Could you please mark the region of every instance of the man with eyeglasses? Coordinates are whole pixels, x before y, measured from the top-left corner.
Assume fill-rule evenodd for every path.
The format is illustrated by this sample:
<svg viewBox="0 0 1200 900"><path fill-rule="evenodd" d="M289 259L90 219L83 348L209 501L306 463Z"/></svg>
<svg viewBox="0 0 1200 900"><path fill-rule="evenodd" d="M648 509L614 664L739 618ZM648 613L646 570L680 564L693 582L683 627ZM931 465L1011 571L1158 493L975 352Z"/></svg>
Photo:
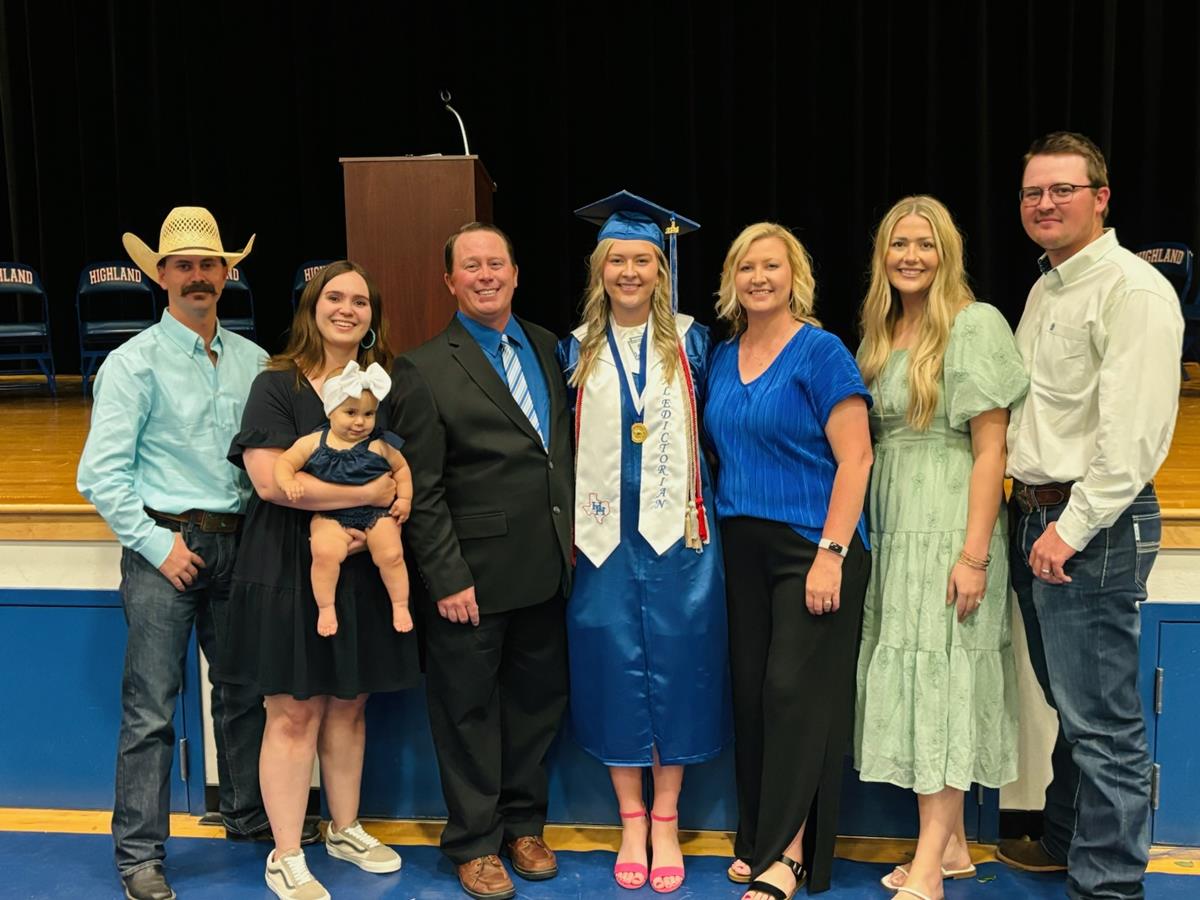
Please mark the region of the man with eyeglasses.
<svg viewBox="0 0 1200 900"><path fill-rule="evenodd" d="M1026 156L1019 197L1022 222L1029 237L1046 252L1038 261L1042 274L1031 290L1015 339L1032 378L1028 394L1013 410L1008 433L1008 474L1013 477L1011 574L1022 612L1032 665L1047 700L1059 713L1059 729L1052 758L1053 778L1046 792L1043 835L1039 841L1001 841L997 856L1008 865L1031 871L1067 871L1067 893L1074 898L1141 898L1150 842L1150 760L1137 681L1139 608L1161 539L1161 515L1151 479L1167 454L1177 415L1183 321L1174 289L1154 268L1119 245L1115 230L1104 227L1110 195L1104 156L1093 142L1081 134L1056 132L1035 140Z"/></svg>

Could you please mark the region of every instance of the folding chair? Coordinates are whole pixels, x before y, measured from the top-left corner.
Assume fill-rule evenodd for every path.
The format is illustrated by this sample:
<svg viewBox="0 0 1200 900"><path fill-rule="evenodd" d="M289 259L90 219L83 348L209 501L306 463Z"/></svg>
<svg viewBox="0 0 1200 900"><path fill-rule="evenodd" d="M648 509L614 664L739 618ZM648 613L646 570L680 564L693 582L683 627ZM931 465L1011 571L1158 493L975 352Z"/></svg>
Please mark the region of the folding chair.
<svg viewBox="0 0 1200 900"><path fill-rule="evenodd" d="M308 282L324 267L335 261L328 259L314 259L302 263L297 267L293 281L292 298L293 315L297 309L300 296Z"/></svg>
<svg viewBox="0 0 1200 900"><path fill-rule="evenodd" d="M252 341L256 340L255 315L253 293L244 273L237 266L229 269L226 283L218 303L218 315L221 326L247 337Z"/></svg>
<svg viewBox="0 0 1200 900"><path fill-rule="evenodd" d="M84 396L88 395L92 376L109 353L130 338L154 324L157 319L156 297L148 278L130 261L109 261L84 265L77 284L76 305L80 353L80 362Z"/></svg>
<svg viewBox="0 0 1200 900"><path fill-rule="evenodd" d="M1190 297L1194 259L1192 250L1184 244L1175 242L1159 242L1144 245L1136 251L1136 255L1153 265L1174 287L1179 298L1185 326L1182 354L1184 360L1189 359L1189 353L1200 338L1200 305L1195 297ZM1185 367L1183 374L1184 379L1189 380Z"/></svg>
<svg viewBox="0 0 1200 900"><path fill-rule="evenodd" d="M47 296L36 271L29 266L13 262L0 262L0 361L27 364L13 367L4 365L0 373L17 375L38 374L44 377L51 396L56 396L55 369L52 354ZM36 369L29 367L29 363L36 364ZM33 298L35 302L29 303L27 298Z"/></svg>

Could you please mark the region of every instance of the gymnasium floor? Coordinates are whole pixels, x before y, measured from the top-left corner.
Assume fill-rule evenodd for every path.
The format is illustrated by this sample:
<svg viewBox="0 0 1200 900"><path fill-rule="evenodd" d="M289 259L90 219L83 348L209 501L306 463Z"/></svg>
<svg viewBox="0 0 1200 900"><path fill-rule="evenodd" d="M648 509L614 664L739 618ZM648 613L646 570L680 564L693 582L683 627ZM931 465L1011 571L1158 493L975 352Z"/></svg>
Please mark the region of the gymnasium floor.
<svg viewBox="0 0 1200 900"><path fill-rule="evenodd" d="M0 809L0 897L24 900L78 899L120 900L123 896L113 865L107 814ZM429 823L371 823L369 829L396 847L405 861L400 873L373 876L327 856L321 844L308 848L306 855L310 868L336 898L426 900L463 900L451 866L431 843L436 832ZM169 879L182 900L269 900L273 897L263 883L264 860L270 846L233 843L220 838L221 830L199 826L193 817L173 816L173 832L188 835L170 839L167 846ZM611 843L616 830L548 828L548 839L559 851L560 875L547 883L515 880L520 900L611 900L653 896L648 887L638 894L619 888L610 877L615 855L611 850L583 849ZM871 860L899 860L912 845L906 841L839 840L839 857L834 864L834 886L824 898L888 898L878 880L890 870L891 863ZM992 860L991 847L977 846L973 850L979 868L976 879L946 883L946 898L1060 898L1065 896L1063 876L1018 873ZM688 852L686 884L673 895L678 900L735 900L742 891L725 879L729 838L720 834L688 835L684 846L701 852ZM1200 865L1200 850L1155 848L1145 887L1149 900L1200 897Z"/></svg>

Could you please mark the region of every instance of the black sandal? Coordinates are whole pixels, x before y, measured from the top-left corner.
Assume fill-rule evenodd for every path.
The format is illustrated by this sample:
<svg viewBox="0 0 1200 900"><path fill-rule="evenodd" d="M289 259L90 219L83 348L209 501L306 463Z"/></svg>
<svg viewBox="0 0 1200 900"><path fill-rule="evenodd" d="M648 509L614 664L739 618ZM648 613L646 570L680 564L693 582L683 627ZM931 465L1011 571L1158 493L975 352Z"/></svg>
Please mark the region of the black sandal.
<svg viewBox="0 0 1200 900"><path fill-rule="evenodd" d="M801 863L790 858L786 854L782 854L777 861L785 864L791 871L796 879L796 884L790 893L786 894L779 888L769 883L756 879L748 884L745 893L758 892L766 894L776 900L791 900L807 879Z"/></svg>

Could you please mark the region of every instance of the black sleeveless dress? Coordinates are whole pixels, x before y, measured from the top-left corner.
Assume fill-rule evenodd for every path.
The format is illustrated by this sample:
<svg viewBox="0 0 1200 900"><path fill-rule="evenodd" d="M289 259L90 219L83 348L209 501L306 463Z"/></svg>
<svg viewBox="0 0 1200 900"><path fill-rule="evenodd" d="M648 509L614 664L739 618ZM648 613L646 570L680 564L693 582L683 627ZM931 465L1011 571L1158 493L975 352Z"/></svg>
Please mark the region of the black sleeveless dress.
<svg viewBox="0 0 1200 900"><path fill-rule="evenodd" d="M257 685L263 695L288 694L300 700L323 694L349 700L362 693L402 690L418 681L418 658L415 631L401 634L393 629L390 599L368 552L352 555L342 565L335 601L339 625L336 635L321 638L316 629L318 611L311 589L309 538L311 513L265 502L251 494L231 587L230 631L222 645L228 648L217 669L224 680ZM253 448L285 448L327 423L321 400L305 378L297 386L295 370L262 372L254 382L243 413L242 430L233 440L228 459L241 467L243 451ZM379 412L382 422L391 419L386 398Z"/></svg>

